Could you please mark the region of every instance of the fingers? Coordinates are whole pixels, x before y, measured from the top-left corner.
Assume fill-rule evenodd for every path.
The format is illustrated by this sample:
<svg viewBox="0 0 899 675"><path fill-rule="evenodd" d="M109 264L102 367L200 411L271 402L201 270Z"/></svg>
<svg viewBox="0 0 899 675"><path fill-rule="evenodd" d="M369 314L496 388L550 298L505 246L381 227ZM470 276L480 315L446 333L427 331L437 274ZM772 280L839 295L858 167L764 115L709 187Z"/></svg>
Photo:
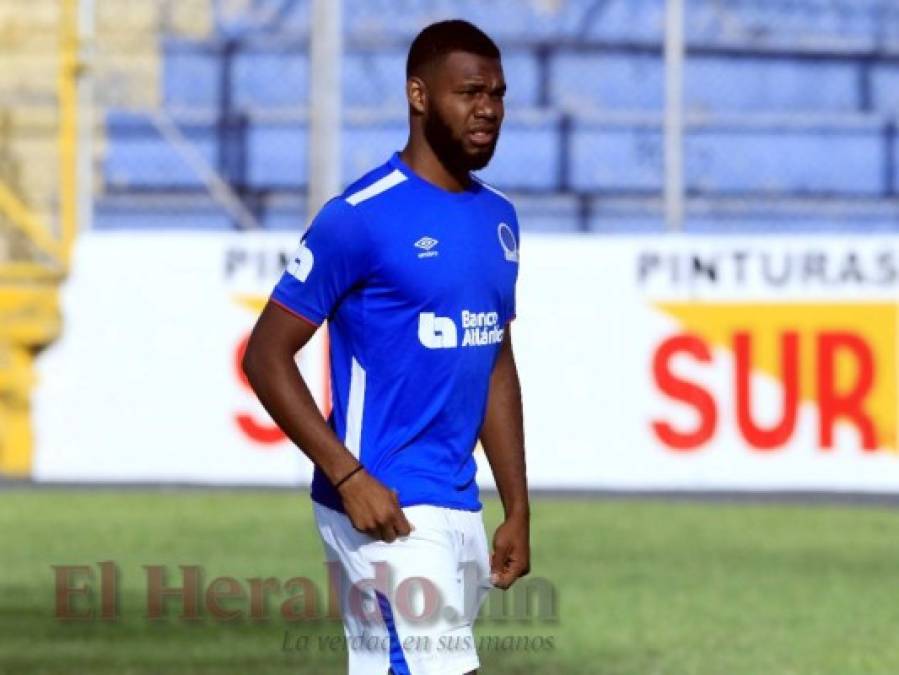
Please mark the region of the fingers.
<svg viewBox="0 0 899 675"><path fill-rule="evenodd" d="M508 566L498 574L497 580L494 584L497 588L507 589L518 579L529 574L529 566L513 560L509 562Z"/></svg>
<svg viewBox="0 0 899 675"><path fill-rule="evenodd" d="M362 495L344 494L344 505L355 528L373 538L392 544L397 538L408 536L414 528L409 522L401 507L396 490L389 490L375 481L370 485L356 485L356 491L363 487L369 488Z"/></svg>
<svg viewBox="0 0 899 675"><path fill-rule="evenodd" d="M388 511L380 517L376 519L372 526L367 529L365 532L374 538L382 540L388 543L392 543L398 538L408 536L414 528L409 522L399 505L395 504L393 509Z"/></svg>
<svg viewBox="0 0 899 675"><path fill-rule="evenodd" d="M378 538L388 543L391 543L396 540L397 536L396 530L392 523L384 523L379 529L379 533Z"/></svg>
<svg viewBox="0 0 899 675"><path fill-rule="evenodd" d="M494 549L491 556L491 583L502 588L500 584L503 579L511 547L508 543L495 543Z"/></svg>
<svg viewBox="0 0 899 675"><path fill-rule="evenodd" d="M406 517L405 513L398 506L394 523L394 527L398 535L402 537L408 536L414 528L413 527Z"/></svg>
<svg viewBox="0 0 899 675"><path fill-rule="evenodd" d="M392 541L399 537L404 537L409 535L413 529L400 505L398 492L392 488L393 505L394 507L389 517L388 523L394 534L393 539L385 539L385 541Z"/></svg>
<svg viewBox="0 0 899 675"><path fill-rule="evenodd" d="M510 544L501 544L495 547L491 559L491 583L501 589L508 589L515 580L528 574L530 570L529 562L516 554L514 547Z"/></svg>
<svg viewBox="0 0 899 675"><path fill-rule="evenodd" d="M491 581L495 587L505 590L509 588L515 580L521 576L518 570L510 567L496 574L491 574Z"/></svg>
<svg viewBox="0 0 899 675"><path fill-rule="evenodd" d="M380 538L389 543L394 542L397 538L408 536L414 528L410 524L401 508L397 505L395 510L381 527L381 534Z"/></svg>
<svg viewBox="0 0 899 675"><path fill-rule="evenodd" d="M507 571L502 573L496 574L491 576L491 581L496 588L503 590L507 590L515 580Z"/></svg>
<svg viewBox="0 0 899 675"><path fill-rule="evenodd" d="M401 529L390 515L382 517L371 516L366 518L359 524L354 522L353 524L356 529L374 539L382 540L389 543L395 541L398 536L405 536L401 531Z"/></svg>

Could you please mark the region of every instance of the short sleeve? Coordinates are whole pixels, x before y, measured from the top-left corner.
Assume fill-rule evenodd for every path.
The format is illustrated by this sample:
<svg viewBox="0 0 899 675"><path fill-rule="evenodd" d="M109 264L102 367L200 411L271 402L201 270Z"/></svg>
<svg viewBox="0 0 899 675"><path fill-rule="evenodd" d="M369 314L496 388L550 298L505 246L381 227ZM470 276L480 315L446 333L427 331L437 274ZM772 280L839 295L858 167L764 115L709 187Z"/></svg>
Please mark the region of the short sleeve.
<svg viewBox="0 0 899 675"><path fill-rule="evenodd" d="M363 222L353 207L340 198L334 198L325 205L304 233L298 248L271 294L271 301L317 325L321 324L331 313L346 293L368 275L370 251Z"/></svg>

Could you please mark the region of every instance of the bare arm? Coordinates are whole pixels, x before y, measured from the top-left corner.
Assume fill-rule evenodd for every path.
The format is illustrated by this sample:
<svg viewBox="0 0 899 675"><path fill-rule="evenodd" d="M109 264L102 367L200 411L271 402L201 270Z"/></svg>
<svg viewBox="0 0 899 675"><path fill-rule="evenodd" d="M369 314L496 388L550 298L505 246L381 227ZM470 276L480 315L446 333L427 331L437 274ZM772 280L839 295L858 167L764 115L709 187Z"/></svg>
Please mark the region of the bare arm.
<svg viewBox="0 0 899 675"><path fill-rule="evenodd" d="M309 341L317 327L269 301L252 331L242 364L243 369L255 393L272 418L292 441L320 468L331 483L335 484L355 469L359 463L340 441L326 423L296 365L295 355ZM410 529L395 494L363 470L356 473L338 488L346 510L355 528L387 542L408 534Z"/></svg>
<svg viewBox="0 0 899 675"><path fill-rule="evenodd" d="M527 486L520 384L511 343L511 326L507 328L491 378L486 412L480 435L480 439L491 467L504 509L505 519L494 535L491 565L494 585L507 589L518 577L528 574L530 567L529 524L530 514Z"/></svg>

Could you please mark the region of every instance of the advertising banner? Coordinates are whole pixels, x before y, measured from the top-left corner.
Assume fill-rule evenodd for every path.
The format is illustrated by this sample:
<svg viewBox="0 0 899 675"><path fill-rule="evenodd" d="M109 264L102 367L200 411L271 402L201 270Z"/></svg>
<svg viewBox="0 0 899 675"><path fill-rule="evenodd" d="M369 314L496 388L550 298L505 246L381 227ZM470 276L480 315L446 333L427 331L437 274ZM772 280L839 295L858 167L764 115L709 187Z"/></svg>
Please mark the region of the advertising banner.
<svg viewBox="0 0 899 675"><path fill-rule="evenodd" d="M639 489L893 491L899 487L899 457L896 438L897 370L896 352L897 240L859 237L660 237L540 239L522 243L521 322L514 328L525 393L531 482L556 487Z"/></svg>
<svg viewBox="0 0 899 675"><path fill-rule="evenodd" d="M524 395L529 482L536 487L593 489L889 491L899 490L899 448L897 444L897 310L899 239L886 237L625 237L524 235L522 244L517 317L511 329ZM64 291L65 330L62 339L41 356L35 407L34 479L299 485L309 483L312 466L270 421L244 380L237 363L252 324L298 241L296 234L88 233L78 242L73 274ZM319 338L299 355L303 371L323 409L328 407L324 340ZM482 453L478 450L481 484L493 484Z"/></svg>
<svg viewBox="0 0 899 675"><path fill-rule="evenodd" d="M249 333L271 289L296 248L299 236L207 233L89 233L78 239L72 275L63 291L64 335L39 361L40 381L35 398L35 436L34 477L39 480L148 481L253 484L299 484L311 480L311 464L289 443L258 402L238 367ZM300 360L313 393L324 406L323 343L318 338L305 349Z"/></svg>

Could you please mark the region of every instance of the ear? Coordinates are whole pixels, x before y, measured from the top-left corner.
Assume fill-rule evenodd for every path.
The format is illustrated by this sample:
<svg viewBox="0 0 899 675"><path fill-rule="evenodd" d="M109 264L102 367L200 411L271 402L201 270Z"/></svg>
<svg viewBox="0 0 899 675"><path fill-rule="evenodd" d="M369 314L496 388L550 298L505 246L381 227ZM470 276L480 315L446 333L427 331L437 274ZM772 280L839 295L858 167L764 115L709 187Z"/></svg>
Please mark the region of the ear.
<svg viewBox="0 0 899 675"><path fill-rule="evenodd" d="M427 106L427 89L423 80L418 77L411 77L407 79L406 88L407 99L410 106L416 113L421 114L425 113Z"/></svg>

